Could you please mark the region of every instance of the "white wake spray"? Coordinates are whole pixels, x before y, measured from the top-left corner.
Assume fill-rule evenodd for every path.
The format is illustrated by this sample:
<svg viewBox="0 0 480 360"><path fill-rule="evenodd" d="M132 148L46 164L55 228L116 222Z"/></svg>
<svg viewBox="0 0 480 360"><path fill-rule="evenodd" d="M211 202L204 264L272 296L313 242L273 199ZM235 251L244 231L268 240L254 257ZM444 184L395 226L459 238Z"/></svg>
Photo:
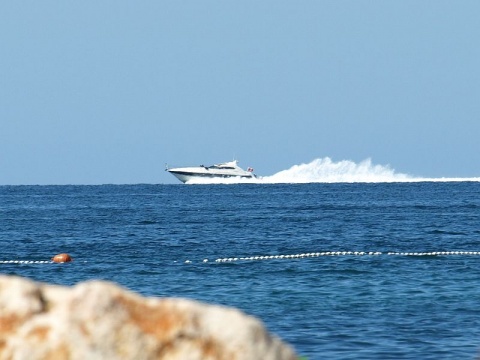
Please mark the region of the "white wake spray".
<svg viewBox="0 0 480 360"><path fill-rule="evenodd" d="M265 176L254 179L228 178L229 179L196 179L188 182L188 184L216 184L261 183L276 184L289 183L293 184L308 183L381 183L404 182L452 182L471 181L480 182L480 177L468 178L431 178L417 177L402 173L398 173L388 165L374 165L370 158L357 163L349 160L345 160L334 162L328 157L313 160L306 164L295 165L288 169L279 172L270 176Z"/></svg>
<svg viewBox="0 0 480 360"><path fill-rule="evenodd" d="M373 165L370 158L358 163L348 160L344 160L337 162L332 161L329 157L321 159L316 159L307 164L295 165L289 169L281 171L271 176L264 177L262 182L273 183L337 183L344 182L348 183L359 182L365 182L369 183L378 182L400 182L411 181L414 179L408 175L396 172L388 166L378 165Z"/></svg>

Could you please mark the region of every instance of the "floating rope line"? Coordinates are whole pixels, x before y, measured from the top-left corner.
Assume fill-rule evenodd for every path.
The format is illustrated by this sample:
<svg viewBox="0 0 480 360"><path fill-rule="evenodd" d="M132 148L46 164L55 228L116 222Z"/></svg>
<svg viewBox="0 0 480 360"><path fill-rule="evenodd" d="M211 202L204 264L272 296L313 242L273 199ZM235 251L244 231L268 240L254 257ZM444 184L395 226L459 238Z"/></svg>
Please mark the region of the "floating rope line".
<svg viewBox="0 0 480 360"><path fill-rule="evenodd" d="M430 256L440 256L463 255L480 255L480 251L447 251L425 252L366 252L339 251L335 252L326 252L304 253L300 254L278 255L257 256L243 257L216 258L213 262L218 263L225 263L243 261L275 260L286 259L312 258L324 256L386 256L423 256L421 257ZM201 262L206 263L210 262L210 259L205 259ZM186 260L185 263L188 264L193 263L191 260Z"/></svg>
<svg viewBox="0 0 480 360"><path fill-rule="evenodd" d="M70 262L73 260L71 256L70 255L65 253L55 255L50 261L43 261L21 260L6 260L0 261L0 264L40 264L59 263L63 263Z"/></svg>
<svg viewBox="0 0 480 360"><path fill-rule="evenodd" d="M22 260L2 260L4 261L0 261L0 264L48 264L55 263L52 261L40 261Z"/></svg>
<svg viewBox="0 0 480 360"><path fill-rule="evenodd" d="M383 252L341 251L334 252L321 252L281 255L273 255L259 256L218 258L212 261L206 258L201 261L201 263L207 263L211 262L220 263L225 263L247 261L276 260L312 258L327 256L358 256L363 257L394 256L417 257L424 257L447 256L459 255L468 256L480 255L480 251L445 251L423 252ZM19 260L0 260L0 264L55 264L56 262L51 260L45 261ZM184 264L191 264L195 261L185 260Z"/></svg>

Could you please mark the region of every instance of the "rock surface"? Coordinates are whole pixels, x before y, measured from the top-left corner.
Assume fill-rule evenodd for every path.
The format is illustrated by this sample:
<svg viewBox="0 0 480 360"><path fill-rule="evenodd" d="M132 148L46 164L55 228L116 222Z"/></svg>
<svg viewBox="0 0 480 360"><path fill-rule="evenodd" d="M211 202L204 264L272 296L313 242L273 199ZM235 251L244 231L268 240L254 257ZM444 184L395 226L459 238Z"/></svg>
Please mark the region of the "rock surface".
<svg viewBox="0 0 480 360"><path fill-rule="evenodd" d="M241 360L297 359L289 346L267 332L261 322L232 308L204 304L190 300L176 299L145 298L107 282L93 281L82 283L70 288L38 283L19 277L0 276L0 359L24 360L102 359L157 359L208 360L212 359Z"/></svg>

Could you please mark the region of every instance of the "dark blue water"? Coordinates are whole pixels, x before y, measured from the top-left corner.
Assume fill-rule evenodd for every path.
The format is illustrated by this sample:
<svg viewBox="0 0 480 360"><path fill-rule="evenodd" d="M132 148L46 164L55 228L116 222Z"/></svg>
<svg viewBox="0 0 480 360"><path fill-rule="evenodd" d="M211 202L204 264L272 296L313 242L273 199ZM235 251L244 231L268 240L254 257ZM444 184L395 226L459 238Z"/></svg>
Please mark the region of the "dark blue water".
<svg viewBox="0 0 480 360"><path fill-rule="evenodd" d="M474 359L480 352L480 255L388 255L388 252L480 251L480 182L430 183L384 184L220 185L45 186L0 186L0 260L48 260L55 254L67 252L75 259L69 264L0 264L0 272L56 284L71 285L90 279L110 280L146 296L184 297L236 307L261 319L269 330L293 345L298 353L311 359ZM216 259L332 251L381 252L381 255L341 255L291 259L241 260L218 263Z"/></svg>

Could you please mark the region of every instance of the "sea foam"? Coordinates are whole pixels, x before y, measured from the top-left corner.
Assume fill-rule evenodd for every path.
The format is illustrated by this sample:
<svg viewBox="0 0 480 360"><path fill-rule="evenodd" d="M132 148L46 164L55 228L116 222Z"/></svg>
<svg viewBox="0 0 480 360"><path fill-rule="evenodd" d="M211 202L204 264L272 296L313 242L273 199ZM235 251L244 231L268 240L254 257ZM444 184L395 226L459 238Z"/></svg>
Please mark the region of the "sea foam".
<svg viewBox="0 0 480 360"><path fill-rule="evenodd" d="M344 160L336 162L332 161L329 157L319 159L316 159L307 164L294 165L290 169L281 171L271 176L263 177L263 182L272 183L334 183L345 182L349 183L354 182L390 182L411 181L412 177L408 175L396 172L387 165L373 165L371 159L362 160L359 164L349 160Z"/></svg>

